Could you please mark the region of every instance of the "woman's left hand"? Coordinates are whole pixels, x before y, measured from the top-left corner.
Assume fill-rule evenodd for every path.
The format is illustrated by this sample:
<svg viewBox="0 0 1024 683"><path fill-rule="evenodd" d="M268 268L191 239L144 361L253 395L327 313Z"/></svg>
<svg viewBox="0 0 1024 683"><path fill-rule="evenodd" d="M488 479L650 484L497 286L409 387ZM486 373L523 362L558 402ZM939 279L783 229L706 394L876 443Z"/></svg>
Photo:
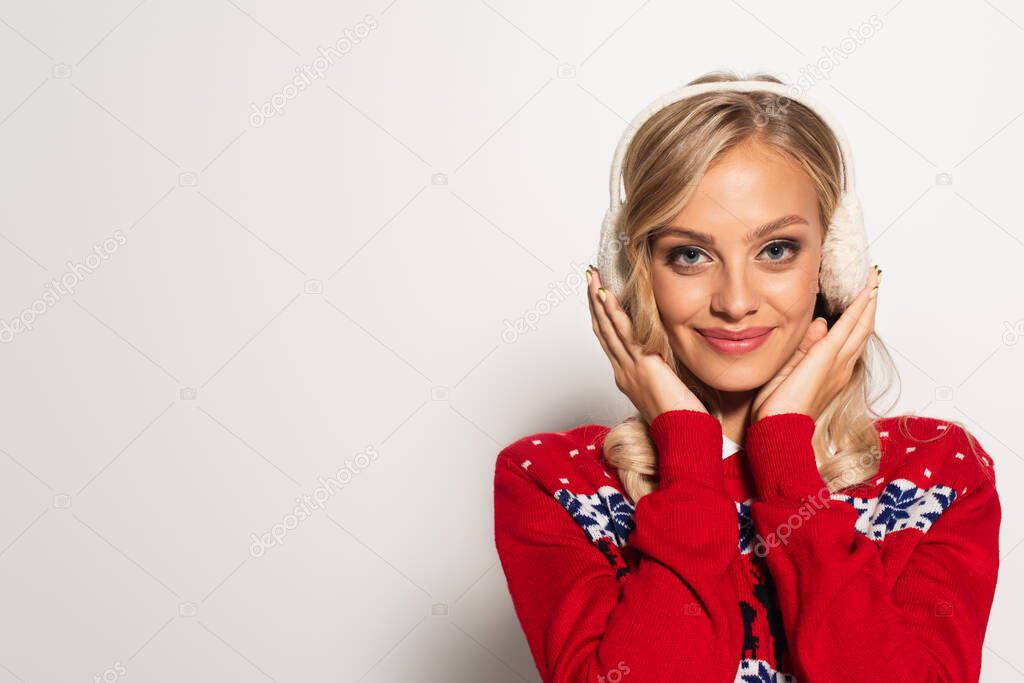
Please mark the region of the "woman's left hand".
<svg viewBox="0 0 1024 683"><path fill-rule="evenodd" d="M874 328L879 272L876 267L871 267L864 288L828 331L824 318L815 318L809 326L802 341L787 363L756 395L752 408L752 423L769 416L786 413L803 413L816 420L828 404L849 382L857 360L861 355Z"/></svg>

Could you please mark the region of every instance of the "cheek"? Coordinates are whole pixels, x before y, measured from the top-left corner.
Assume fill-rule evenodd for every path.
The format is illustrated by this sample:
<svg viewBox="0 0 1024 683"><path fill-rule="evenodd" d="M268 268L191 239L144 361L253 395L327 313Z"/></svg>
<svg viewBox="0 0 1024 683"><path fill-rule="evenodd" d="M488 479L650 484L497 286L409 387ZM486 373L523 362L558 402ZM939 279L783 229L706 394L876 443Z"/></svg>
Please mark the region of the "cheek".
<svg viewBox="0 0 1024 683"><path fill-rule="evenodd" d="M766 278L760 289L765 302L770 302L771 306L787 318L798 319L803 318L808 310L813 311L817 286L817 274L798 271L793 272L771 278Z"/></svg>
<svg viewBox="0 0 1024 683"><path fill-rule="evenodd" d="M705 291L698 283L691 283L684 288L675 283L664 279L660 281L656 278L653 283L653 290L660 315L664 323L668 326L685 322L706 308L711 293Z"/></svg>

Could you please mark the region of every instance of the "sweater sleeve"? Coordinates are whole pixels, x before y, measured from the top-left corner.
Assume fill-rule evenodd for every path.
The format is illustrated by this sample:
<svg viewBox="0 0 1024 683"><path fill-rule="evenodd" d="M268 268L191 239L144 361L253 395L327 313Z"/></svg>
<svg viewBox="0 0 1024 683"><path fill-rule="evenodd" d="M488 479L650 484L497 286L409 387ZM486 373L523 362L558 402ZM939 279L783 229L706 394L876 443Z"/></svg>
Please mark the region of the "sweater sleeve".
<svg viewBox="0 0 1024 683"><path fill-rule="evenodd" d="M553 497L525 474L520 464L525 457L565 458L556 448L538 455L527 438L509 446L499 455L495 475L495 540L513 604L540 675L545 683L598 683L622 679L658 683L685 680L722 683L734 681L742 649L742 622L729 567L738 554L737 512L722 482L720 423L707 413L683 410L660 414L649 427L659 454L660 487L637 501L630 544L641 553L637 568L618 580L606 559Z"/></svg>
<svg viewBox="0 0 1024 683"><path fill-rule="evenodd" d="M967 474L966 486L954 491L946 510L927 509L928 503L917 503L931 524L911 548L909 559L890 559L878 544L855 529L859 512L846 502L833 500L818 472L811 442L815 426L811 417L797 412L764 417L748 429L746 446L760 500L752 504L751 512L776 587L785 630L789 634L796 677L802 683L888 680L900 683L964 683L979 680L983 642L994 593L999 562L998 539L1001 512L991 460L987 455L975 462L963 431L958 429ZM894 519L906 517L913 501L898 501Z"/></svg>

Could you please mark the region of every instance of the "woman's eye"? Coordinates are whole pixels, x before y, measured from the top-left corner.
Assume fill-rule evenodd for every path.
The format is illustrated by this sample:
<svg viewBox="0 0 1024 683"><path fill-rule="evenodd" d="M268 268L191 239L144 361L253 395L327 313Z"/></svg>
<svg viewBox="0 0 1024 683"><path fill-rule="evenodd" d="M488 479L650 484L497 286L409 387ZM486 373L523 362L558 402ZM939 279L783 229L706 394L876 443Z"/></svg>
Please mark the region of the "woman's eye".
<svg viewBox="0 0 1024 683"><path fill-rule="evenodd" d="M767 260L777 262L787 262L795 258L800 249L799 243L788 241L777 241L767 245L762 252L769 255Z"/></svg>
<svg viewBox="0 0 1024 683"><path fill-rule="evenodd" d="M679 247L670 251L668 258L669 265L679 266L686 268L697 266L700 262L699 260L700 256L705 254L701 250L690 247Z"/></svg>

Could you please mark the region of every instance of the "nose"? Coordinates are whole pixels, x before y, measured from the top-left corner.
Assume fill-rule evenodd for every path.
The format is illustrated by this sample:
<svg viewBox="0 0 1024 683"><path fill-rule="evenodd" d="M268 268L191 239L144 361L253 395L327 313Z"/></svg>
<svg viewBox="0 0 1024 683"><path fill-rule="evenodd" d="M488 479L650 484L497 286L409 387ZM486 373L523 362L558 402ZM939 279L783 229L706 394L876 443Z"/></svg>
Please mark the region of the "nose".
<svg viewBox="0 0 1024 683"><path fill-rule="evenodd" d="M711 298L711 305L713 311L731 320L738 321L757 310L759 296L755 283L751 281L751 276L743 267L733 268L725 267L716 281Z"/></svg>

